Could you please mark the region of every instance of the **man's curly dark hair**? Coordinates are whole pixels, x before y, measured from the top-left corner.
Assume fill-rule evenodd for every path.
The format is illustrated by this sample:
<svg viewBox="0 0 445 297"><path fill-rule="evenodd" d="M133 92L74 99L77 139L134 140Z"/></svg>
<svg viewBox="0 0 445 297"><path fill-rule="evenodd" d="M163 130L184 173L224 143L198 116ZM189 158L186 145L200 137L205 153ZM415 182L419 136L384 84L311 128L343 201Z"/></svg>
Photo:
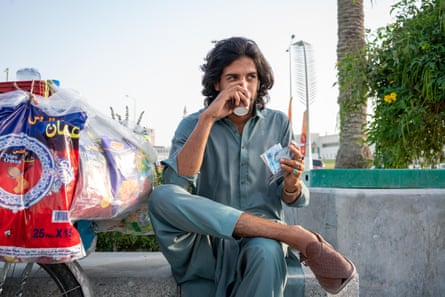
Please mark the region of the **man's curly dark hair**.
<svg viewBox="0 0 445 297"><path fill-rule="evenodd" d="M265 105L269 100L269 96L268 92L272 87L274 83L274 78L272 69L255 42L249 39L242 37L233 37L216 42L215 46L207 55L205 59L205 63L201 65L201 69L204 73L202 80L203 89L202 94L206 97L204 102L206 107L216 98L219 92L215 90L215 86L220 80L224 68L236 60L242 57L248 57L252 59L256 67L259 81L259 89L255 103L256 107L260 110L264 109Z"/></svg>

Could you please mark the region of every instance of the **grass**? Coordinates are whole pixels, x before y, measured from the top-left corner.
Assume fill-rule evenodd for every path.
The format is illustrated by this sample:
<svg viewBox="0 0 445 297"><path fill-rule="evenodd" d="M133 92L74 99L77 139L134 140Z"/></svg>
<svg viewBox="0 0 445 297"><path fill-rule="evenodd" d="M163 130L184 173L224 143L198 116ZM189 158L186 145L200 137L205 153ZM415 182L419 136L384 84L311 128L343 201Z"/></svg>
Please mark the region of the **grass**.
<svg viewBox="0 0 445 297"><path fill-rule="evenodd" d="M335 159L324 159L323 162L325 165L324 169L331 169L335 168Z"/></svg>

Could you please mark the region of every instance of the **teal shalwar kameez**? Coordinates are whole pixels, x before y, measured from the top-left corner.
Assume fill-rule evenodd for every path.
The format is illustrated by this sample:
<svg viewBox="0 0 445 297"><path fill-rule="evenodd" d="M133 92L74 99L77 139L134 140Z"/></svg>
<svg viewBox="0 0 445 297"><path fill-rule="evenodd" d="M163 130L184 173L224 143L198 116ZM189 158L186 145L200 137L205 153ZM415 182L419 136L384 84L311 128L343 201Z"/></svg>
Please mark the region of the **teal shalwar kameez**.
<svg viewBox="0 0 445 297"><path fill-rule="evenodd" d="M241 135L229 118L217 120L213 126L205 150L202 166L198 176L186 177L177 175L176 156L192 132L202 111L190 115L182 120L175 133L169 158L164 161L164 185L156 187L150 197L149 208L152 222L161 250L171 265L173 276L182 289L182 297L226 297L230 296L249 297L283 296L287 271L284 252L281 243L267 238L234 238L232 234L240 215L246 212L276 221L283 222L283 214L281 198L282 181L269 183L270 172L259 155L278 142L285 148L293 137L289 120L284 113L270 109L256 110L254 116L247 122ZM309 201L309 190L303 186L301 196L289 206L301 207L306 206Z"/></svg>

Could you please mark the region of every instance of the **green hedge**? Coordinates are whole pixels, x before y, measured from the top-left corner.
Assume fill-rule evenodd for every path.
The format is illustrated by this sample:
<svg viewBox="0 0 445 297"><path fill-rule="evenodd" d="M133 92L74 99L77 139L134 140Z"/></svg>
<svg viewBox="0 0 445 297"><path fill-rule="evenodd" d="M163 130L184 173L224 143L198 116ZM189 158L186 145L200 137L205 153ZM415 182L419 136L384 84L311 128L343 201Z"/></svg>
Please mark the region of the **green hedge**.
<svg viewBox="0 0 445 297"><path fill-rule="evenodd" d="M156 240L154 235L135 235L125 234L118 232L105 232L103 233L98 233L96 248L96 251L104 252L111 251L115 252L120 251L159 251L159 247Z"/></svg>

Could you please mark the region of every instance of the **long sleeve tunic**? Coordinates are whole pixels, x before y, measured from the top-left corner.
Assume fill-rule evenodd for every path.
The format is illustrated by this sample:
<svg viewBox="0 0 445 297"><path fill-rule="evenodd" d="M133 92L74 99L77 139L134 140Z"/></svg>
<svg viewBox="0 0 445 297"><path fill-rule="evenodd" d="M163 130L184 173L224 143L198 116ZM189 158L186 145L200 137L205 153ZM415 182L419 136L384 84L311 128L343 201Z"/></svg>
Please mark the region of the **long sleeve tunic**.
<svg viewBox="0 0 445 297"><path fill-rule="evenodd" d="M284 147L288 146L293 137L289 120L284 113L268 109L264 109L248 120L241 135L231 120L227 118L217 120L212 127L206 146L201 169L196 176L178 176L176 157L197 124L201 111L190 115L182 120L175 133L169 158L162 162L165 166L163 176L165 185L156 187L150 198L150 216L161 250L171 265L173 275L182 288L182 296L213 296L220 297L233 296L254 297L282 296L286 278L286 262L281 243L267 238L251 238L241 239L233 237L233 231L241 213L247 212L276 221L284 221L281 196L283 182L279 179L270 183L271 172L261 158L261 154L278 142ZM289 206L302 207L309 203L309 191L304 185L300 197Z"/></svg>

